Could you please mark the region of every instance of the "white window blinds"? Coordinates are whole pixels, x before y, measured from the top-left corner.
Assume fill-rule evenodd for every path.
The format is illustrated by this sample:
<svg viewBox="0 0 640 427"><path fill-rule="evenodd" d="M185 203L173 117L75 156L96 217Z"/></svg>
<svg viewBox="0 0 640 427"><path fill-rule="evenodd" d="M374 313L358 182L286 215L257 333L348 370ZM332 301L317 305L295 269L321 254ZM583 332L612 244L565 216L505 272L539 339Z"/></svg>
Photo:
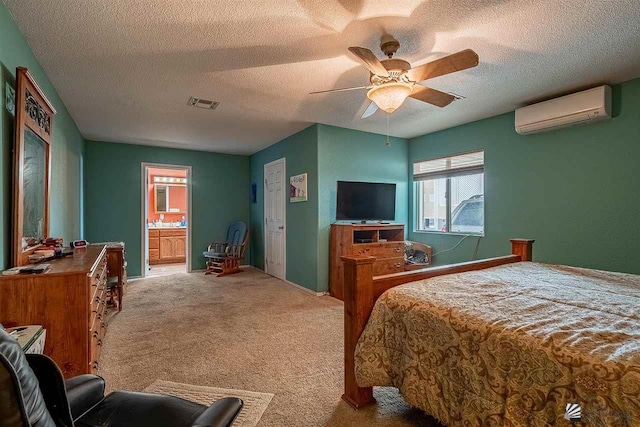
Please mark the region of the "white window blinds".
<svg viewBox="0 0 640 427"><path fill-rule="evenodd" d="M413 172L414 181L435 179L481 173L484 171L484 151L479 151L441 158L414 163L414 174Z"/></svg>

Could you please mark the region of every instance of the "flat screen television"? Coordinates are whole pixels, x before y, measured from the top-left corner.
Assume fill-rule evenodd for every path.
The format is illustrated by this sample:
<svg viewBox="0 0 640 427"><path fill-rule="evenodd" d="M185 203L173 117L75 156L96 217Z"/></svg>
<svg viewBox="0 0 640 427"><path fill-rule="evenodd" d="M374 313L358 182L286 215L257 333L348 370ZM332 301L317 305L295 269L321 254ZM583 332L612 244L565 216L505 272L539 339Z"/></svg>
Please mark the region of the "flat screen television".
<svg viewBox="0 0 640 427"><path fill-rule="evenodd" d="M336 220L395 220L396 193L396 184L390 183L381 183L337 181L337 199Z"/></svg>

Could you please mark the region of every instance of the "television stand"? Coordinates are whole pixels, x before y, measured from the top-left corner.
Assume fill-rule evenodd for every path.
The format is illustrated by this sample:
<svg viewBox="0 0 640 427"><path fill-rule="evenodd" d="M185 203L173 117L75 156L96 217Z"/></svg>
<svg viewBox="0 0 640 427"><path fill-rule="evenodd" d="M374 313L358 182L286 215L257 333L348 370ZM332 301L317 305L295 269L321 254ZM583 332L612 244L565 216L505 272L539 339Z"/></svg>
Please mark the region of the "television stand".
<svg viewBox="0 0 640 427"><path fill-rule="evenodd" d="M403 224L385 224L378 223L369 223L341 224L335 223L331 225L330 244L330 295L343 301L344 297L344 270L341 256L354 255L368 255L377 257L372 267L374 276L395 273L404 271L404 242L405 228Z"/></svg>

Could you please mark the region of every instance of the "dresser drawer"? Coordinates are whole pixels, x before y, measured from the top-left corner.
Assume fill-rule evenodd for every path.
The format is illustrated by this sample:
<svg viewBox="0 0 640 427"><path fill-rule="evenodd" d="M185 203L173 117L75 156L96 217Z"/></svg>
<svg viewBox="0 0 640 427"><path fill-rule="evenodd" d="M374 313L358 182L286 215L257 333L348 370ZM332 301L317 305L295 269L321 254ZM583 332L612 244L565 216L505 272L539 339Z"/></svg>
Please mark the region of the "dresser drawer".
<svg viewBox="0 0 640 427"><path fill-rule="evenodd" d="M89 371L94 374L96 374L99 367L99 358L101 350L102 344L102 339L97 332L92 334L90 338L90 350L89 355L90 353Z"/></svg>
<svg viewBox="0 0 640 427"><path fill-rule="evenodd" d="M386 258L376 259L373 265L373 275L376 276L394 273L404 271L404 257L396 257L394 258Z"/></svg>
<svg viewBox="0 0 640 427"><path fill-rule="evenodd" d="M90 328L94 328L94 324L95 326L99 321L106 322L106 308L107 302L104 297L99 300L94 300L91 305L91 310L89 314L89 318L90 322L89 321ZM103 296L107 294L103 293Z"/></svg>
<svg viewBox="0 0 640 427"><path fill-rule="evenodd" d="M150 229L148 232L148 234L149 238L156 237L156 238L159 237L160 234L158 229Z"/></svg>
<svg viewBox="0 0 640 427"><path fill-rule="evenodd" d="M151 238L150 236L149 241L149 248L150 250L155 249L159 249L160 245L160 239L159 237L155 237Z"/></svg>
<svg viewBox="0 0 640 427"><path fill-rule="evenodd" d="M90 277L90 281L92 289L89 293L92 295L97 287L106 283L108 273L107 264L107 257L103 255L99 262L95 270Z"/></svg>
<svg viewBox="0 0 640 427"><path fill-rule="evenodd" d="M106 288L103 286L99 286L96 290L92 299L90 302L90 317L99 312L101 306L106 308Z"/></svg>
<svg viewBox="0 0 640 427"><path fill-rule="evenodd" d="M354 245L354 254L373 256L379 258L387 258L404 256L404 242L394 242L392 243L381 243L359 244Z"/></svg>

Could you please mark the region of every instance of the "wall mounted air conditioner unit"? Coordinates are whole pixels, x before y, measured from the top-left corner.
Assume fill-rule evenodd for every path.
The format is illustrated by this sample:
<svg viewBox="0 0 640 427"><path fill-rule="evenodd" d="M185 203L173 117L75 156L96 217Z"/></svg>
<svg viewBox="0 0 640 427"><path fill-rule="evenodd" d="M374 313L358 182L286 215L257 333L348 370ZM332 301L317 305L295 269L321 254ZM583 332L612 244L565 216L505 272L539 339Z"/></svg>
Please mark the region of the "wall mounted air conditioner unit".
<svg viewBox="0 0 640 427"><path fill-rule="evenodd" d="M517 133L524 135L535 133L581 124L593 123L611 118L611 87L606 85L542 102L515 110L515 126Z"/></svg>

